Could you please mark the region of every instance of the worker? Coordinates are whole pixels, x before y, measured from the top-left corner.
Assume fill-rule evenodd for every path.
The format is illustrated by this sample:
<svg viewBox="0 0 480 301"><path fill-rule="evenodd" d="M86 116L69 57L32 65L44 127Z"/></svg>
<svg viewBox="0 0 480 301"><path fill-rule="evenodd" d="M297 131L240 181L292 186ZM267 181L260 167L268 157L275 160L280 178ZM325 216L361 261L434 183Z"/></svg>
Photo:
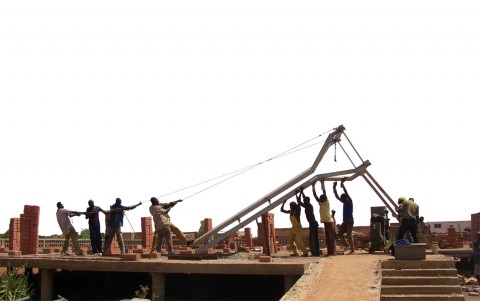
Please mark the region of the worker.
<svg viewBox="0 0 480 301"><path fill-rule="evenodd" d="M121 198L116 198L116 203L110 206L110 212L108 215L108 220L106 228L104 250L103 255L107 255L110 254L110 248L114 237L116 236L120 249L121 254L125 254L125 248L122 234L121 227L123 227L123 223L124 211L132 210L142 204L141 201L137 204L130 206L123 206Z"/></svg>
<svg viewBox="0 0 480 301"><path fill-rule="evenodd" d="M102 256L102 240L100 226L99 212L107 213L103 209L95 205L93 200L88 200L88 208L86 209L85 218L88 219L89 227L89 232L91 244L93 255L98 256Z"/></svg>
<svg viewBox="0 0 480 301"><path fill-rule="evenodd" d="M412 201L408 200L403 196L398 199L399 208L398 206L397 211L401 218L400 224L396 238L396 240L402 240L407 231L409 232L412 238L414 243L419 243L418 234L419 207L418 204Z"/></svg>
<svg viewBox="0 0 480 301"><path fill-rule="evenodd" d="M305 215L309 224L309 245L312 256L320 256L320 247L318 235L318 229L319 225L316 219L314 214L314 210L309 197L304 194L303 186L301 186L300 189L295 191L297 201L299 205L305 208ZM302 200L303 197L303 202Z"/></svg>
<svg viewBox="0 0 480 301"><path fill-rule="evenodd" d="M61 254L61 256L71 255L67 252L69 245L70 239L72 240L74 252L77 255L85 255L81 252L78 240L78 234L74 228L69 218L75 216L80 216L84 212L73 211L65 209L63 204L59 201L56 206L57 206L57 211L56 213L57 221L65 238Z"/></svg>
<svg viewBox="0 0 480 301"><path fill-rule="evenodd" d="M331 256L336 255L336 237L334 221L330 211L330 204L328 199L326 195L326 192L324 184L324 180L322 178L321 185L323 193L319 198L316 192L315 185L317 181L313 183L312 188L313 194L315 198L319 204L320 208L320 220L324 225L325 234L325 238L327 246L327 256Z"/></svg>
<svg viewBox="0 0 480 301"><path fill-rule="evenodd" d="M282 204L281 208L281 212L285 213L290 215L290 219L292 226L290 233L289 244L290 242L290 247L293 252L292 256L299 256L298 248L303 252L303 257L308 257L308 253L306 249L305 245L302 239L302 226L300 220L301 211L301 207L294 201L290 202L290 210L283 209L287 199Z"/></svg>
<svg viewBox="0 0 480 301"><path fill-rule="evenodd" d="M354 244L352 234L354 222L353 213L353 202L346 189L344 182L346 181L346 177L341 180L341 187L343 188L344 194L343 192L339 198L336 188L338 182L334 182L333 187L334 193L336 197L339 201L343 203L343 221L338 232L338 235L343 244L346 246L345 250L351 249L348 255L355 255L355 251ZM344 234L346 234L348 240L348 244L345 239Z"/></svg>
<svg viewBox="0 0 480 301"><path fill-rule="evenodd" d="M173 241L172 234L175 234L176 237L188 246L195 241L193 240L188 240L187 238L181 230L171 222L170 216L168 214L171 209L178 203L183 201L182 199L173 202L165 203L160 203L156 197L152 197L150 200L152 204L149 209L152 216L154 220L155 230L152 246L151 253L155 249L160 253L162 248L163 243L163 239L165 239L167 244L167 249L170 255L174 253L173 245Z"/></svg>

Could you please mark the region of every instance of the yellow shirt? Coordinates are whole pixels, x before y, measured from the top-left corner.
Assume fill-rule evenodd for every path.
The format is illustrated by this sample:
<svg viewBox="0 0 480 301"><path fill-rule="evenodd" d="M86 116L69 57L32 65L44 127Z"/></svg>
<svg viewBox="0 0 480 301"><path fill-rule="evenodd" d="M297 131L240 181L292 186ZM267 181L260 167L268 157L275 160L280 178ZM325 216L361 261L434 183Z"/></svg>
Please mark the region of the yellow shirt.
<svg viewBox="0 0 480 301"><path fill-rule="evenodd" d="M322 223L333 222L333 219L331 215L330 206L328 199L323 202L320 202L320 222Z"/></svg>

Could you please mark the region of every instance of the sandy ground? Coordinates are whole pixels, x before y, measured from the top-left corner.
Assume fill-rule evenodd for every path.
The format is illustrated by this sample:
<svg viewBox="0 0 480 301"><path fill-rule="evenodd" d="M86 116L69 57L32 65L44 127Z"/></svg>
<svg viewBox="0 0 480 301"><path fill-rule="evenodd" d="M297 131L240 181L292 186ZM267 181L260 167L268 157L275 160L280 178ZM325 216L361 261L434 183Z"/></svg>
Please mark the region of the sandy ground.
<svg viewBox="0 0 480 301"><path fill-rule="evenodd" d="M381 280L380 267L380 263L381 259L391 258L391 256L380 254L359 253L355 255L341 255L329 257L322 257L317 261L313 263L305 275L299 279L296 283L280 301L318 301L322 300L363 301L375 301L380 300L380 284Z"/></svg>

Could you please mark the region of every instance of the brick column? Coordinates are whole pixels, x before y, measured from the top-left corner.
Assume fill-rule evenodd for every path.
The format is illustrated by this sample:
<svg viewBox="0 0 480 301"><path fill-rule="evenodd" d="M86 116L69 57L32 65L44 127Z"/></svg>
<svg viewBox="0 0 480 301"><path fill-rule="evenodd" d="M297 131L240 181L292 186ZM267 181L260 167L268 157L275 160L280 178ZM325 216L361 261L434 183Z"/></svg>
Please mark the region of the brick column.
<svg viewBox="0 0 480 301"><path fill-rule="evenodd" d="M258 223L258 239L261 245L264 247L265 251L269 250L271 254L276 253L277 246L276 243L276 237L274 223L274 213L266 213L262 215L262 223Z"/></svg>
<svg viewBox="0 0 480 301"><path fill-rule="evenodd" d="M38 254L38 232L40 211L40 207L36 206L24 205L24 213L20 215L20 230L21 234L20 247L22 254Z"/></svg>
<svg viewBox="0 0 480 301"><path fill-rule="evenodd" d="M252 239L251 228L246 228L244 229L245 241L245 245L247 248L251 248L253 245Z"/></svg>
<svg viewBox="0 0 480 301"><path fill-rule="evenodd" d="M473 241L476 240L477 234L480 230L480 213L473 213L475 214L471 214L471 237L472 243L473 245Z"/></svg>
<svg viewBox="0 0 480 301"><path fill-rule="evenodd" d="M142 246L148 250L151 250L152 246L153 239L153 235L152 218L150 217L143 217L141 218L142 236Z"/></svg>
<svg viewBox="0 0 480 301"><path fill-rule="evenodd" d="M204 221L203 225L204 227L204 233L207 233L213 229L212 223L212 219L210 218L205 218ZM205 243L206 243L214 238L211 237L207 238L206 239Z"/></svg>
<svg viewBox="0 0 480 301"><path fill-rule="evenodd" d="M9 250L20 251L21 234L20 223L20 218L11 218L10 220L9 233Z"/></svg>

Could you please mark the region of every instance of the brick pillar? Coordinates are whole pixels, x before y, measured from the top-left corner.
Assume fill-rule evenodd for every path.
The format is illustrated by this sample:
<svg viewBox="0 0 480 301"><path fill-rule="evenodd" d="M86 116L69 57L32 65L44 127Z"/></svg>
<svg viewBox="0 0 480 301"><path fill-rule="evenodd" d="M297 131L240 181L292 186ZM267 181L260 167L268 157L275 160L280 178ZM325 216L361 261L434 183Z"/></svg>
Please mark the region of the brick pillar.
<svg viewBox="0 0 480 301"><path fill-rule="evenodd" d="M212 219L210 218L205 218L204 221L203 225L204 227L204 233L207 233L213 229L212 223ZM206 238L205 244L206 243L214 238L212 237L208 237L210 238Z"/></svg>
<svg viewBox="0 0 480 301"><path fill-rule="evenodd" d="M477 239L477 234L480 230L480 213L473 213L475 214L471 214L471 230L472 230L471 234L471 238L472 242Z"/></svg>
<svg viewBox="0 0 480 301"><path fill-rule="evenodd" d="M21 251L20 250L21 235L20 222L20 218L11 218L10 220L9 233L9 250Z"/></svg>
<svg viewBox="0 0 480 301"><path fill-rule="evenodd" d="M149 250L152 248L153 236L152 218L150 217L143 217L141 218L142 236L142 244L143 248L145 248Z"/></svg>
<svg viewBox="0 0 480 301"><path fill-rule="evenodd" d="M447 229L447 243L454 248L457 248L458 246L457 237L457 233L453 225L450 225Z"/></svg>
<svg viewBox="0 0 480 301"><path fill-rule="evenodd" d="M245 245L247 248L251 248L253 245L252 239L251 228L246 228L244 229L245 241Z"/></svg>
<svg viewBox="0 0 480 301"><path fill-rule="evenodd" d="M36 206L24 205L24 213L20 215L20 249L23 255L30 254L38 254L38 232L40 211L40 207Z"/></svg>
<svg viewBox="0 0 480 301"><path fill-rule="evenodd" d="M258 223L258 236L259 242L263 247L265 251L269 250L271 254L276 253L277 246L276 243L276 237L274 223L274 213L266 213L262 215L262 223ZM267 231L267 233L264 232Z"/></svg>

